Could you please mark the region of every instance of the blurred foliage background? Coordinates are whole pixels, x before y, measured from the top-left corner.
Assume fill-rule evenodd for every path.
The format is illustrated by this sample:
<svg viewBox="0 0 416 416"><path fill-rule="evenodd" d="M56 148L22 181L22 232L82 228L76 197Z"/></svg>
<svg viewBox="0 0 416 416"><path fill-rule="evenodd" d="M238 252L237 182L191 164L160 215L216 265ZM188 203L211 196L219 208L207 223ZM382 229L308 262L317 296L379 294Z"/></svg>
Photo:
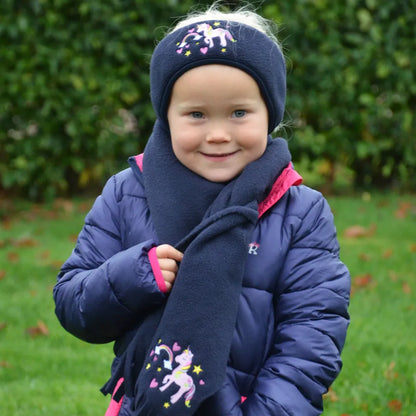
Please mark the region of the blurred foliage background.
<svg viewBox="0 0 416 416"><path fill-rule="evenodd" d="M108 176L125 167L127 157L142 151L151 132L154 116L149 97L149 64L153 48L177 19L193 8L206 7L211 1L168 0L1 0L0 7L0 189L3 195L22 196L36 200L72 195L100 187ZM332 189L339 178L346 180L352 189L373 187L414 191L416 183L416 88L414 54L416 47L416 0L347 0L340 2L325 0L267 1L250 2L263 16L275 20L287 60L288 74L288 96L284 130L278 133L289 140L294 162L317 173L325 185ZM244 5L238 1L221 2L230 9Z"/></svg>

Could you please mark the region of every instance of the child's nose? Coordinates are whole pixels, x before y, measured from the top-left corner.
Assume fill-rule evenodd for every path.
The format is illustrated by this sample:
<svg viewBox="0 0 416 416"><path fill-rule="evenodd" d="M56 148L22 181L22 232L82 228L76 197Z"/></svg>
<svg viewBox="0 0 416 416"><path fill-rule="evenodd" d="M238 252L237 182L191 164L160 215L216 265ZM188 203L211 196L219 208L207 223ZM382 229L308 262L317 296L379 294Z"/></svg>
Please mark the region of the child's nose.
<svg viewBox="0 0 416 416"><path fill-rule="evenodd" d="M231 139L231 135L227 126L223 124L225 123L216 123L211 126L211 127L207 133L206 140L210 143L214 143L229 142Z"/></svg>

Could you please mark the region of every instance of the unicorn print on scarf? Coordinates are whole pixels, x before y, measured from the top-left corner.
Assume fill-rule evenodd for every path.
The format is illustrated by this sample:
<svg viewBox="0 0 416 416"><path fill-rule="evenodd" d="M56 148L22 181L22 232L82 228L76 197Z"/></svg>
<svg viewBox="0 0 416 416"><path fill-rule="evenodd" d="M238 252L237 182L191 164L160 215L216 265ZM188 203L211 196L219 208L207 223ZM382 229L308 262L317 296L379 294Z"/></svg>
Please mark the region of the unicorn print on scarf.
<svg viewBox="0 0 416 416"><path fill-rule="evenodd" d="M173 382L179 386L179 390L171 396L171 403L174 404L185 394L185 403L188 408L190 405L190 401L194 394L195 390L195 386L192 377L187 374L187 372L191 367L193 355L190 349L185 349L182 354L178 355L175 360L179 365L173 370L171 374L166 375L163 380L164 385L160 387L160 391L165 391Z"/></svg>
<svg viewBox="0 0 416 416"><path fill-rule="evenodd" d="M229 30L219 27L214 27L207 23L202 23L188 31L188 32L182 40L182 42L178 42L177 47L177 53L180 54L185 51L184 55L188 56L192 54L190 47L192 43L198 46L201 53L206 54L210 48L214 48L215 46L214 39L218 38L221 48L221 52L225 52L228 41L232 42L236 42L236 41ZM214 26L219 26L220 23L214 23ZM203 35L199 35L200 32Z"/></svg>
<svg viewBox="0 0 416 416"><path fill-rule="evenodd" d="M190 402L195 394L196 388L193 377L187 373L191 370L194 355L189 347L182 351L180 346L175 342L172 348L160 342L150 354L154 362L157 362L162 355L168 357L163 362L163 369L171 371L163 377L161 388L155 377L150 384L149 388L158 388L162 392L168 389L172 384L176 384L179 388L176 392L170 396L170 402L165 402L163 407L169 408L171 404L175 404L183 396L186 406L190 408ZM203 371L200 365L194 365L192 372L198 375ZM198 384L202 386L206 383L201 379ZM173 362L177 362L177 366L173 369ZM162 373L162 368L158 366L158 372ZM149 369L152 364L148 364L146 368ZM174 355L178 350L181 354Z"/></svg>

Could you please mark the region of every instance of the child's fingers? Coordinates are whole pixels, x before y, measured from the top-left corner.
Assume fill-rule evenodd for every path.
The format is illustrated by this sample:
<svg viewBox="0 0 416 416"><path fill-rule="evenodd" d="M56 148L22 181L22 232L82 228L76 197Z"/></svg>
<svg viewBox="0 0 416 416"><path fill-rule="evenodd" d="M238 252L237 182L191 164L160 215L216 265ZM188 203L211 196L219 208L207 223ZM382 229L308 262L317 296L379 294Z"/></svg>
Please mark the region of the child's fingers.
<svg viewBox="0 0 416 416"><path fill-rule="evenodd" d="M165 281L166 291L166 293L170 293L172 289L173 285L173 284L167 281Z"/></svg>
<svg viewBox="0 0 416 416"><path fill-rule="evenodd" d="M166 290L168 294L170 292L174 283L178 269L178 263L183 259L183 254L172 246L167 244L157 246L156 251L156 255L158 259L160 269L164 280L166 285Z"/></svg>
<svg viewBox="0 0 416 416"><path fill-rule="evenodd" d="M165 283L168 283L173 284L176 278L176 273L175 273L168 271L162 271L162 273Z"/></svg>
<svg viewBox="0 0 416 416"><path fill-rule="evenodd" d="M172 259L166 258L160 258L159 260L158 258L159 264L159 266L162 271L167 271L171 272L175 274L178 270L178 265L176 261Z"/></svg>
<svg viewBox="0 0 416 416"><path fill-rule="evenodd" d="M183 253L176 249L172 246L168 244L164 244L159 246L156 248L156 254L159 260L165 258L174 260L178 262L180 262L181 261L183 257Z"/></svg>
<svg viewBox="0 0 416 416"><path fill-rule="evenodd" d="M166 270L165 268L165 270L161 268L163 279L165 283L166 288L166 292L169 293L171 290L173 285L176 278L176 271Z"/></svg>

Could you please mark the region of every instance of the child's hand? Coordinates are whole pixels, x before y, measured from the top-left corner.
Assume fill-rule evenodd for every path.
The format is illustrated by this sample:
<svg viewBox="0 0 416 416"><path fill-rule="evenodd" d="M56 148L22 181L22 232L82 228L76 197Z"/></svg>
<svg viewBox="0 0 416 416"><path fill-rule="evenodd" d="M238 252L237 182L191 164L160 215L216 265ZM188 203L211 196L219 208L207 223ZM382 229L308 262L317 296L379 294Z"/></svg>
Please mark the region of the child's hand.
<svg viewBox="0 0 416 416"><path fill-rule="evenodd" d="M156 248L156 254L162 274L164 280L166 285L167 293L171 291L173 284L175 280L178 269L178 265L177 263L181 261L183 257L183 254L172 246L167 244L163 244Z"/></svg>

